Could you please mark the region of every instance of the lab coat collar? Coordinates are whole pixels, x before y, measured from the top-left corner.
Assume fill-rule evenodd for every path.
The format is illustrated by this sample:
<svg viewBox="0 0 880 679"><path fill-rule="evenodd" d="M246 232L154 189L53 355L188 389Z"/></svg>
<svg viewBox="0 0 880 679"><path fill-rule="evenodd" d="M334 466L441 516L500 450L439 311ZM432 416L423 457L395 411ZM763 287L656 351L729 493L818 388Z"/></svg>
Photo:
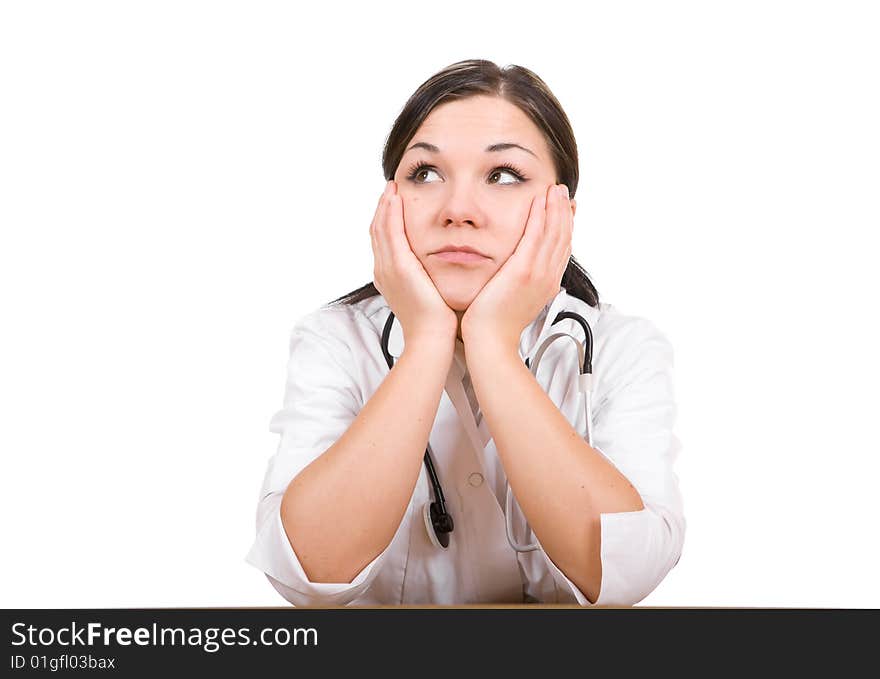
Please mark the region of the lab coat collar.
<svg viewBox="0 0 880 679"><path fill-rule="evenodd" d="M560 290L554 298L544 306L533 321L522 331L519 344L520 357L523 361L527 357L533 358L533 354L548 335L558 332L567 332L577 337L583 334L579 324L571 319L565 319L553 326L553 321L560 311L566 310L575 311L581 314L592 328L598 316L598 310L575 297L568 295L565 288L560 285ZM405 345L402 328L396 316L393 321L388 344L388 351L395 359L401 356ZM463 373L465 367L463 343L456 338L455 357L457 365Z"/></svg>

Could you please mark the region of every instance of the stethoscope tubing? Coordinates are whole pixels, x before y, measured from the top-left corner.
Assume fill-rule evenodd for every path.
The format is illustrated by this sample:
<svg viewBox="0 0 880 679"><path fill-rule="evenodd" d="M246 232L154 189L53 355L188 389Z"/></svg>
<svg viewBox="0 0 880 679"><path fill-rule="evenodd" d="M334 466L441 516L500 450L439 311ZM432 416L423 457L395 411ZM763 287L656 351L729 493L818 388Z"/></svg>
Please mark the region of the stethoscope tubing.
<svg viewBox="0 0 880 679"><path fill-rule="evenodd" d="M556 333L547 337L537 351L534 362L530 365L527 358L526 363L536 380L539 365L544 353L555 340L562 338L568 338L575 342L577 348L579 359L578 365L583 367L578 377L578 389L583 395L583 400L585 408L586 436L588 444L592 446L591 414L592 368L591 364L592 336L587 322L578 315L571 312L561 312L554 321L554 324L563 318L573 318L580 321L582 326L586 328L587 344L590 350L586 352L581 342L571 335L564 333ZM513 513L513 494L510 485L506 482L505 519L507 538L510 545L517 553L525 553L541 549L541 545L537 542L525 545L517 543L513 535L512 519ZM529 523L526 520L526 534L532 533Z"/></svg>
<svg viewBox="0 0 880 679"><path fill-rule="evenodd" d="M578 352L578 363L580 370L578 377L578 389L583 395L585 411L586 441L592 446L591 408L593 339L590 326L583 317L574 312L562 311L554 318L553 325L567 318L577 321L584 330L585 340L584 345L571 335L564 333L556 333L547 337L538 349L532 364L527 356L525 364L536 378L541 358L552 342L562 337L567 337L575 342ZM433 543L442 548L447 548L449 543L449 533L453 532L454 522L446 507L444 494L434 466L429 443L425 452L424 461L436 500L424 509L426 528ZM517 543L513 535L512 522L512 507L514 499L510 485L507 483L505 510L507 539L512 548L519 553L531 552L542 548L538 542L524 545ZM382 351L390 370L394 364L394 360L387 348L394 317L391 311L383 329L381 340ZM526 534L533 533L526 520ZM434 535L430 535L432 527Z"/></svg>

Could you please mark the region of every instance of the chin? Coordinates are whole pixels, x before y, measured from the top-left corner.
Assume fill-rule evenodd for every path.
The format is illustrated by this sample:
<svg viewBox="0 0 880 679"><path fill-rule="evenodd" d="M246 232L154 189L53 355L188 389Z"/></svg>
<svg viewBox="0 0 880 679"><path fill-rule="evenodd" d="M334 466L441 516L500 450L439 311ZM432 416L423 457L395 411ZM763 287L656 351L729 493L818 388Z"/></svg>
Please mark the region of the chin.
<svg viewBox="0 0 880 679"><path fill-rule="evenodd" d="M452 310L462 312L466 311L473 299L473 298L464 299L460 298L451 298L446 295L442 295L445 302Z"/></svg>
<svg viewBox="0 0 880 679"><path fill-rule="evenodd" d="M437 285L438 291L448 306L455 311L466 311L484 285L481 281L479 285L469 284L465 284L465 282L455 283L457 284Z"/></svg>
<svg viewBox="0 0 880 679"><path fill-rule="evenodd" d="M452 271L426 266L426 271L443 299L449 307L455 311L465 312L482 289L495 272L480 271L463 269L459 271Z"/></svg>

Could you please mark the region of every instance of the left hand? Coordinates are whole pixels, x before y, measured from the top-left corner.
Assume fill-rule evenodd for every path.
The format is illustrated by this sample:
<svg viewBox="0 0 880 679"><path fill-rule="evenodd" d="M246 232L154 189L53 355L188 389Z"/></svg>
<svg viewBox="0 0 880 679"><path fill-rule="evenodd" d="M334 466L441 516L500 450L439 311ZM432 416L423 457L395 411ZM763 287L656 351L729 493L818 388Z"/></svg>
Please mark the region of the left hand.
<svg viewBox="0 0 880 679"><path fill-rule="evenodd" d="M518 348L520 337L526 326L534 320L540 310L559 293L561 280L571 255L571 238L573 227L573 213L566 186L560 184L548 187L547 191L533 198L524 232L514 252L482 289L463 315L461 329L463 342L467 345L468 338L491 337L509 347Z"/></svg>

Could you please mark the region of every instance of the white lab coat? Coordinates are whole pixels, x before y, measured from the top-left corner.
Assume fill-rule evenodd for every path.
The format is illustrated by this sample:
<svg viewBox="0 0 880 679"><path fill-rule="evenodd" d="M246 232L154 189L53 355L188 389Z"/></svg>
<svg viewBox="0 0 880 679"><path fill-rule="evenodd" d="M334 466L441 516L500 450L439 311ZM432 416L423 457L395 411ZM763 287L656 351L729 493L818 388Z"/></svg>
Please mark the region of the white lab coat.
<svg viewBox="0 0 880 679"><path fill-rule="evenodd" d="M343 434L389 371L380 346L381 333L390 309L381 294L353 305L324 306L302 318L292 330L283 408L271 419L270 430L281 435L277 451L269 461L257 507L256 538L245 560L262 571L280 594L295 606L416 604L545 603L626 606L635 604L653 591L680 558L685 530L682 501L673 464L682 446L673 429L676 413L672 382L673 350L665 336L647 319L622 313L606 302L594 308L562 289L521 334L520 356L531 360L547 335L561 331L583 338L578 322L566 319L550 327L559 310L578 311L591 326L593 337L592 442L632 483L642 497L644 510L601 514L602 581L598 599L592 604L541 549L519 555L508 543L505 525L506 476L484 418L477 422L463 384L466 368L463 343L458 341L430 436L435 466L455 527L447 550L430 543L421 511L433 494L424 463L407 509L390 544L348 583L318 583L309 581L283 528L279 511L283 493L294 476L329 447ZM537 380L575 429L585 438L585 409L577 387L578 357L573 341L558 338L541 357ZM513 531L518 543L539 542L533 533L525 534L525 516L514 501ZM398 358L405 348L401 327L395 318L389 340L389 353Z"/></svg>

